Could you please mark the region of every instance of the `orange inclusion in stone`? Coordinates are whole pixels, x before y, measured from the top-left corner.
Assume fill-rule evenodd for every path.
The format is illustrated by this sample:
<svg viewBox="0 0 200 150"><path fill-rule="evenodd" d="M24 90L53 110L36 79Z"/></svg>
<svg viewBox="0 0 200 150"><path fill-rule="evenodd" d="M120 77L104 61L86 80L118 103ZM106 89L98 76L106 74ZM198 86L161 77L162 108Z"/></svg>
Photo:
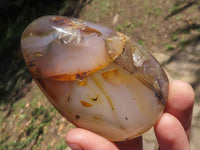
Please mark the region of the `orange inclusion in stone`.
<svg viewBox="0 0 200 150"><path fill-rule="evenodd" d="M84 80L79 81L79 86L83 86L87 85L87 78L82 79Z"/></svg>
<svg viewBox="0 0 200 150"><path fill-rule="evenodd" d="M106 72L102 73L102 76L104 79L105 80L111 84L115 86L120 85L122 82L121 78L121 74L119 73L118 69L113 69L111 70L110 70Z"/></svg>
<svg viewBox="0 0 200 150"><path fill-rule="evenodd" d="M82 105L82 106L87 107L91 107L93 105L85 101L80 101Z"/></svg>

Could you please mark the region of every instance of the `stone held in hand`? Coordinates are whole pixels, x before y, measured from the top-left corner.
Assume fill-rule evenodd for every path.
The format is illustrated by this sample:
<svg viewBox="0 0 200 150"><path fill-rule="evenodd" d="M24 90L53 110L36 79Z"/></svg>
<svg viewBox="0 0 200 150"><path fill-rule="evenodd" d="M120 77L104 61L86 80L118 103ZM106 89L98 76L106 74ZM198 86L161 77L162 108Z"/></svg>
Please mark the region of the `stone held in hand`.
<svg viewBox="0 0 200 150"><path fill-rule="evenodd" d="M164 109L168 92L168 78L154 57L147 51L132 42L130 38L121 33L115 31L109 28L93 23L77 19L60 16L44 16L33 21L25 30L21 39L21 45L25 61L30 72L33 78L52 104L64 117L75 125L79 127L87 129L107 138L113 141L122 141L132 139L139 136L153 126L158 120Z"/></svg>

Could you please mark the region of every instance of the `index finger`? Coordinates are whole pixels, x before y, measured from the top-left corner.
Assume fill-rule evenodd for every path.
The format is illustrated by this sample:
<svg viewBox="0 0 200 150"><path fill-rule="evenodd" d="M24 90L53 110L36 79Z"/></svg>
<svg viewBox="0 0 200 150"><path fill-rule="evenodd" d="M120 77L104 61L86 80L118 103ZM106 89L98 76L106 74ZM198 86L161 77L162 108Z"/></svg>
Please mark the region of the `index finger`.
<svg viewBox="0 0 200 150"><path fill-rule="evenodd" d="M166 105L165 112L167 112L171 114L177 118L181 123L188 137L189 137L190 131L191 122L192 118L192 114L194 102L194 93L193 89L190 84L187 83L183 81L176 80L176 81L171 82L169 85L169 90L168 99Z"/></svg>

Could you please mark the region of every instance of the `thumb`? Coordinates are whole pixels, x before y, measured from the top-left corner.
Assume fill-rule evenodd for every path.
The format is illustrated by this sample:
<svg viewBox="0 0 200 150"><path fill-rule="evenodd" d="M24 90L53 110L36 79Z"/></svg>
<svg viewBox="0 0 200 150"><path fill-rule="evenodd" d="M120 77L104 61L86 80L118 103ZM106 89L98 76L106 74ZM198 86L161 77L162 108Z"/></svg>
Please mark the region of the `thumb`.
<svg viewBox="0 0 200 150"><path fill-rule="evenodd" d="M119 150L115 144L106 139L87 130L78 128L77 128L70 130L67 134L65 139L69 147L73 149L71 150Z"/></svg>

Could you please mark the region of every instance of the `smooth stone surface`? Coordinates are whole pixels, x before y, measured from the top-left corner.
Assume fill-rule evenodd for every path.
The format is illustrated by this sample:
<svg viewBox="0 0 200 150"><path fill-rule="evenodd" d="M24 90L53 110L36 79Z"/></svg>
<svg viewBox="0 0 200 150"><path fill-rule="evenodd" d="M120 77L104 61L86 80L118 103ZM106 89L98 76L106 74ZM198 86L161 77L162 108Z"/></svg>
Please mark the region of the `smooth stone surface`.
<svg viewBox="0 0 200 150"><path fill-rule="evenodd" d="M134 44L127 36L106 27L97 24L75 19L61 16L44 16L31 23L25 30L22 36L21 42L23 54L29 70L36 82L52 104L64 117L77 126L90 130L107 138L113 141L122 141L131 139L141 135L155 124L163 112L168 92L168 79L166 75L155 58L141 47Z"/></svg>

